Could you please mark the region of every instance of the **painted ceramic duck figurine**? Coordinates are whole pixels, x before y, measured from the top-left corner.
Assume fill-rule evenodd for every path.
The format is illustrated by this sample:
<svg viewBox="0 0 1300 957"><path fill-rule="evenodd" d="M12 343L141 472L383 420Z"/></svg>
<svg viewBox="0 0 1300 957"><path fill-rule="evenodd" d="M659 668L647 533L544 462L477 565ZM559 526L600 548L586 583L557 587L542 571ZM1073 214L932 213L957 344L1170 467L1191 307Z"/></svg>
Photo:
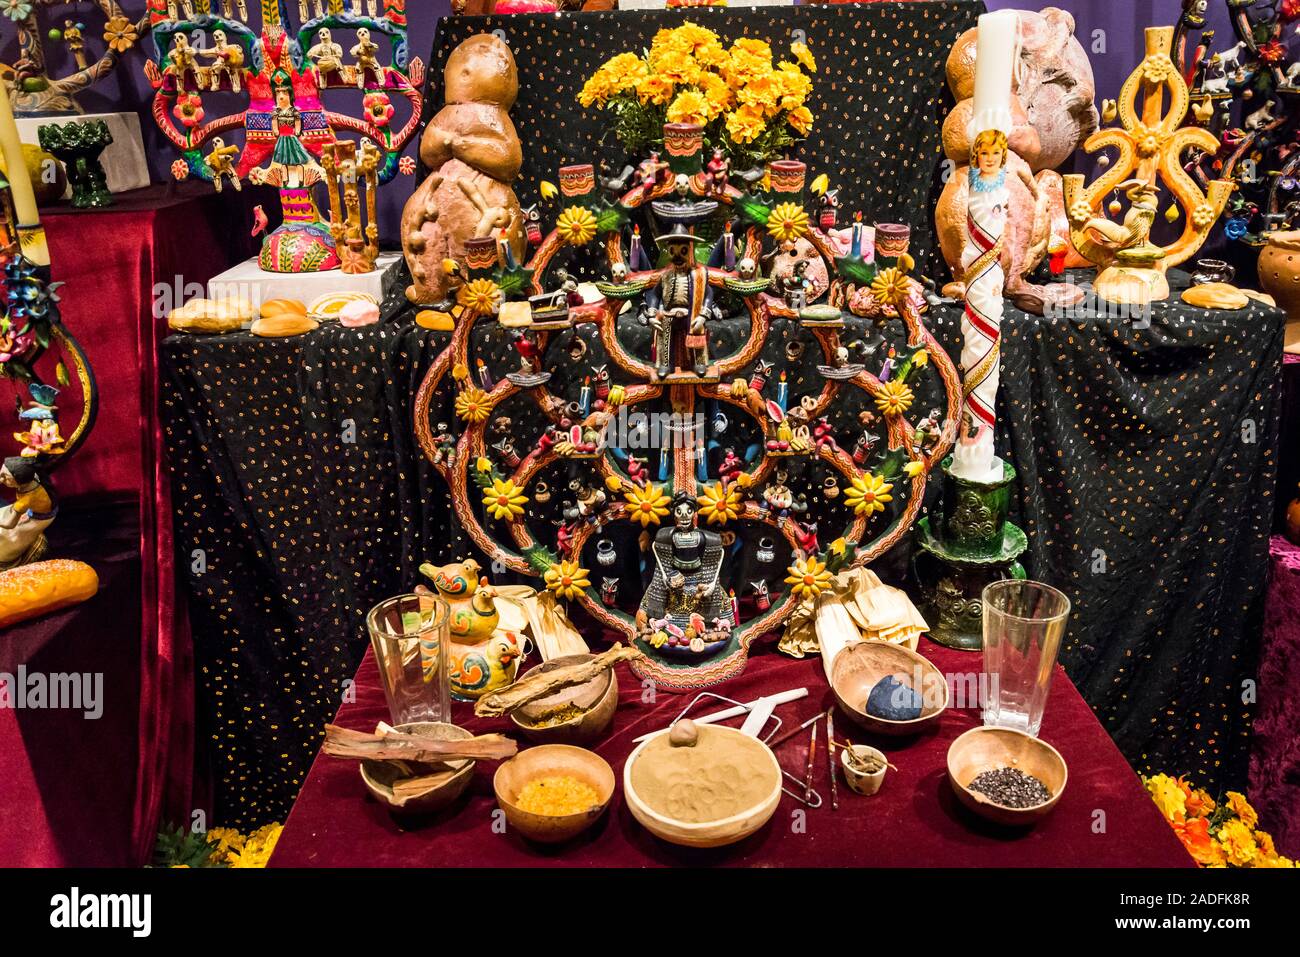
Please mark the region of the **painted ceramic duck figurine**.
<svg viewBox="0 0 1300 957"><path fill-rule="evenodd" d="M420 572L432 582L438 593L450 606L449 625L450 638L447 659L450 690L457 700L469 701L505 687L515 681L520 659L524 656L523 643L518 634L499 627L499 616L494 603L496 592L480 574L480 567L472 558L439 567L427 563L420 565Z"/></svg>
<svg viewBox="0 0 1300 957"><path fill-rule="evenodd" d="M493 599L495 592L480 576L480 566L472 558L438 567L425 563L420 566L420 572L432 581L439 594L450 606L449 629L453 642L475 643L487 640L498 626L499 618Z"/></svg>

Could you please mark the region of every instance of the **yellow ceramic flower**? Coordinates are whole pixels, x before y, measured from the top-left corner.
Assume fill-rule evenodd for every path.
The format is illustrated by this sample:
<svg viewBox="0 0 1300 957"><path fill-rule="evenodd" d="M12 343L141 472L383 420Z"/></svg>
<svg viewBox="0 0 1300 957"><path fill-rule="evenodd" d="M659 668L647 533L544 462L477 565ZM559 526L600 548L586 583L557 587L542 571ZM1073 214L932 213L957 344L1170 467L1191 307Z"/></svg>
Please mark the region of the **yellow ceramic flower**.
<svg viewBox="0 0 1300 957"><path fill-rule="evenodd" d="M463 308L479 315L492 315L498 310L502 299L502 293L498 285L491 279L481 278L466 283L457 290L457 303Z"/></svg>
<svg viewBox="0 0 1300 957"><path fill-rule="evenodd" d="M791 45L791 53L795 56L796 60L811 72L816 72L817 68L815 59L808 47L804 42L796 42Z"/></svg>
<svg viewBox="0 0 1300 957"><path fill-rule="evenodd" d="M511 521L523 514L528 498L512 479L493 479L491 486L483 489L483 502L489 514L495 518Z"/></svg>
<svg viewBox="0 0 1300 957"><path fill-rule="evenodd" d="M106 44L114 53L125 54L134 46L138 39L138 34L134 23L123 15L117 15L112 17L106 22L103 35Z"/></svg>
<svg viewBox="0 0 1300 957"><path fill-rule="evenodd" d="M798 559L788 569L789 574L785 580L786 584L790 585L792 593L799 599L814 598L830 586L832 576L823 563L814 556L803 559Z"/></svg>
<svg viewBox="0 0 1300 957"><path fill-rule="evenodd" d="M476 459L475 466L476 470L482 473L488 473L492 471L492 463L486 456L480 456Z"/></svg>
<svg viewBox="0 0 1300 957"><path fill-rule="evenodd" d="M772 209L767 222L767 231L779 242L793 240L806 236L809 231L809 218L802 206L794 203L781 203Z"/></svg>
<svg viewBox="0 0 1300 957"><path fill-rule="evenodd" d="M591 584L588 570L581 567L577 561L563 560L550 566L543 575L548 589L556 593L559 598L575 599Z"/></svg>
<svg viewBox="0 0 1300 957"><path fill-rule="evenodd" d="M1229 820L1219 828L1216 836L1226 855L1229 863L1241 867L1247 866L1253 862L1258 852L1258 848L1251 828L1239 820Z"/></svg>
<svg viewBox="0 0 1300 957"><path fill-rule="evenodd" d="M719 482L707 485L702 489L702 493L697 499L700 514L705 518L708 524L725 524L729 521L738 518L741 510L741 499L739 489L732 485L725 486Z"/></svg>
<svg viewBox="0 0 1300 957"><path fill-rule="evenodd" d="M877 408L886 415L896 415L906 411L911 405L914 399L913 392L904 382L893 380L883 384L875 400Z"/></svg>
<svg viewBox="0 0 1300 957"><path fill-rule="evenodd" d="M885 510L885 503L892 501L891 491L893 487L892 483L885 482L880 476L868 473L854 478L845 492L844 501L856 514L868 516Z"/></svg>
<svg viewBox="0 0 1300 957"><path fill-rule="evenodd" d="M873 297L879 302L898 309L906 302L910 293L910 286L907 275L896 267L888 267L878 272L870 286Z"/></svg>
<svg viewBox="0 0 1300 957"><path fill-rule="evenodd" d="M629 517L646 527L652 524L658 525L663 517L667 516L670 499L662 490L661 486L650 484L643 486L633 486L625 492L624 497L628 504Z"/></svg>
<svg viewBox="0 0 1300 957"><path fill-rule="evenodd" d="M924 471L924 463L917 460L909 460L903 467L904 473L913 479Z"/></svg>
<svg viewBox="0 0 1300 957"><path fill-rule="evenodd" d="M463 363L457 363L452 367L451 374L455 382L463 382L467 379L469 374L468 367Z"/></svg>
<svg viewBox="0 0 1300 957"><path fill-rule="evenodd" d="M787 114L786 119L787 123L799 133L806 136L810 132L813 121L813 116L810 110L804 106L798 106Z"/></svg>
<svg viewBox="0 0 1300 957"><path fill-rule="evenodd" d="M620 384L611 385L607 400L607 404L611 407L616 407L622 405L626 398L626 390L624 386Z"/></svg>
<svg viewBox="0 0 1300 957"><path fill-rule="evenodd" d="M461 391L455 401L455 412L463 419L471 423L479 423L485 421L492 409L492 403L488 394L478 386L470 385Z"/></svg>
<svg viewBox="0 0 1300 957"><path fill-rule="evenodd" d="M572 245L579 246L584 245L595 237L597 226L595 215L584 206L574 205L563 210L557 220L556 230L561 239Z"/></svg>
<svg viewBox="0 0 1300 957"><path fill-rule="evenodd" d="M1258 823L1258 814L1242 793L1234 791L1228 791L1226 805L1247 827L1254 828Z"/></svg>
<svg viewBox="0 0 1300 957"><path fill-rule="evenodd" d="M687 89L677 95L667 111L667 118L670 122L703 125L709 120L709 104L704 94L694 89Z"/></svg>
<svg viewBox="0 0 1300 957"><path fill-rule="evenodd" d="M623 484L622 479L616 475L610 475L605 478L605 485L610 491L616 494L621 491Z"/></svg>
<svg viewBox="0 0 1300 957"><path fill-rule="evenodd" d="M923 367L929 362L928 352L922 348L913 354L913 366L918 369Z"/></svg>

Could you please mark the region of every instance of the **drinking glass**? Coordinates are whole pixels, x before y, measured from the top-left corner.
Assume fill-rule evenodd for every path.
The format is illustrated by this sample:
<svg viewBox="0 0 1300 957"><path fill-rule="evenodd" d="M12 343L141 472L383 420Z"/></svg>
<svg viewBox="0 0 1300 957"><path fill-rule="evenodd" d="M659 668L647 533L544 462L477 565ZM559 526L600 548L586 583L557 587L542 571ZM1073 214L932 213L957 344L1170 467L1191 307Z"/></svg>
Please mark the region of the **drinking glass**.
<svg viewBox="0 0 1300 957"><path fill-rule="evenodd" d="M368 613L366 621L382 680L392 722L396 725L414 722L451 722L449 681L447 671L449 607L445 601L433 595L405 594L380 602Z"/></svg>
<svg viewBox="0 0 1300 957"><path fill-rule="evenodd" d="M1038 735L1056 661L1070 611L1070 600L1060 591L1041 582L1007 579L989 584L982 591L983 623L983 650L985 678L983 724L1012 728L1034 736Z"/></svg>

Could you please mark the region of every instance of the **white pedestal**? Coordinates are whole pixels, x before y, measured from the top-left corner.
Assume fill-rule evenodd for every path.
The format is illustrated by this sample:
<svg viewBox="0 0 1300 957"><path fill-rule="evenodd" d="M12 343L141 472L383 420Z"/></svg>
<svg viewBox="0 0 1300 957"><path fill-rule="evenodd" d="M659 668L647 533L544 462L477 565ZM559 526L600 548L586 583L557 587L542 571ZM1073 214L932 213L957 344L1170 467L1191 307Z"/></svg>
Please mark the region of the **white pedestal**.
<svg viewBox="0 0 1300 957"><path fill-rule="evenodd" d="M141 188L151 184L142 138L139 117L136 113L105 113L41 117L17 117L16 121L21 142L39 145L38 128L47 125L62 125L72 121L102 120L108 127L113 141L99 156L105 171L109 191L116 193ZM71 195L70 187L64 194L65 199Z"/></svg>
<svg viewBox="0 0 1300 957"><path fill-rule="evenodd" d="M252 258L229 269L210 280L207 287L207 298L212 299L239 297L249 300L256 306L271 299L287 298L299 300L309 306L315 298L328 293L345 292L359 292L371 294L377 301L383 301L383 284L385 272L402 258L399 252L383 252L377 257L375 269L369 273L347 274L337 269L323 272L305 273L281 273L265 271L259 267L257 258Z"/></svg>

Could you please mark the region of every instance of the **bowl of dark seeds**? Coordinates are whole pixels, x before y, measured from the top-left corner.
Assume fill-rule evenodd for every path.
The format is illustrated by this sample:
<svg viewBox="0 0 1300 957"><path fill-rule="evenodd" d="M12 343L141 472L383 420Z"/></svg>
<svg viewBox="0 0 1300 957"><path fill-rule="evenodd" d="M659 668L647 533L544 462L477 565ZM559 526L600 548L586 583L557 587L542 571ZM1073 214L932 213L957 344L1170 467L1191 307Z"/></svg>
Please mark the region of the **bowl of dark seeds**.
<svg viewBox="0 0 1300 957"><path fill-rule="evenodd" d="M1055 748L1035 737L1013 729L993 727L977 727L967 731L951 743L947 756L948 778L960 802L981 817L1002 824L1014 826L1031 826L1052 811L1065 788L1068 777L1066 762Z"/></svg>

